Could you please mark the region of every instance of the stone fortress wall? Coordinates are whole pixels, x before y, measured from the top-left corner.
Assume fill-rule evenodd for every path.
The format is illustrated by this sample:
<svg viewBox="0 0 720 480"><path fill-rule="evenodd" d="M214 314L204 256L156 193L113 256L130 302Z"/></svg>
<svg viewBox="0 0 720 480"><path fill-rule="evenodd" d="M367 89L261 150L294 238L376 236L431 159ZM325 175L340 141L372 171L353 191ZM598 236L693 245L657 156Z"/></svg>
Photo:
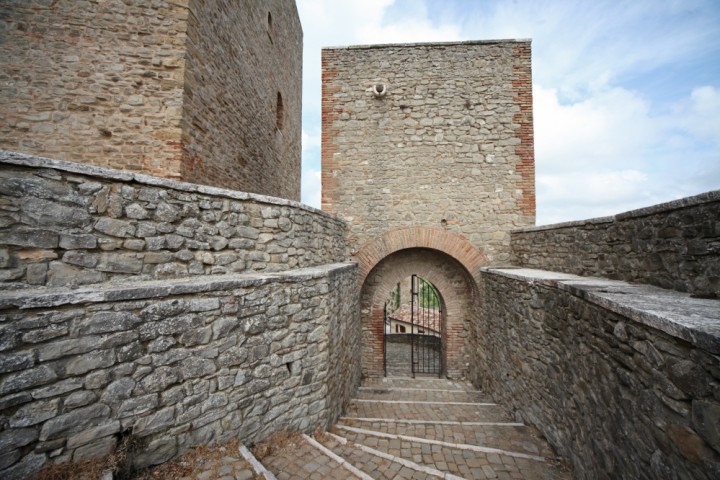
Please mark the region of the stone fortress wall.
<svg viewBox="0 0 720 480"><path fill-rule="evenodd" d="M55 2L1 2L0 10L3 26L0 36L0 148L5 149L222 187L299 200L300 188L302 31L294 1L245 2L242 7L228 0L165 2L82 1L62 0Z"/></svg>
<svg viewBox="0 0 720 480"><path fill-rule="evenodd" d="M281 430L309 430L334 423L359 381L359 318L357 266L342 262L346 256L344 222L319 211L292 201L5 152L0 156L3 224L0 240L4 289L0 294L0 409L5 420L0 437L0 478L28 478L48 460L59 462L106 455L128 434L140 442L139 466L163 462L195 445L237 437L250 444Z"/></svg>
<svg viewBox="0 0 720 480"><path fill-rule="evenodd" d="M511 232L515 268L484 268L480 285L482 302L477 323L473 323L473 383L494 392L497 399L515 406L518 418L536 425L563 456L572 463L577 478L710 479L720 476L720 301L717 296L720 255L720 190L605 218L522 229Z"/></svg>
<svg viewBox="0 0 720 480"><path fill-rule="evenodd" d="M443 229L465 238L485 254L489 262L502 263L510 260L510 229L534 225L535 206L530 42L518 40L345 47L322 49L323 94L322 99L323 126L322 149L323 177L322 208L348 221L350 225L349 243L353 252L390 230L419 226ZM376 85L385 86L385 95L373 94Z"/></svg>
<svg viewBox="0 0 720 480"><path fill-rule="evenodd" d="M720 224L717 219L720 208L720 195L717 190L703 194L607 217L554 225L517 229L511 235L514 264L532 268L538 268L582 275L600 276L632 282L644 283L689 293L699 297L720 298Z"/></svg>
<svg viewBox="0 0 720 480"><path fill-rule="evenodd" d="M445 337L448 343L445 355L447 373L458 378L469 375L468 342L472 312L467 306L475 303L481 266L510 260L510 229L534 224L535 204L530 43L527 39L429 44L384 45L327 48L322 50L322 208L349 222L348 244L354 258L359 262L362 282L363 375L382 375L383 302L393 285L378 275L382 271L388 279L397 270L409 271L415 266L433 277L434 285L442 284ZM404 249L439 249L436 261L445 262L449 269L428 269L426 264L402 253ZM464 291L466 297L454 295L454 290Z"/></svg>
<svg viewBox="0 0 720 480"><path fill-rule="evenodd" d="M250 444L283 429L311 430L334 422L363 376L378 374L382 303L392 285L418 272L439 288L445 304L449 376L468 378L515 408L517 417L535 425L573 465L578 478L717 478L720 474L720 308L716 296L720 214L717 192L605 219L534 228L534 173L529 41L499 41L336 48L323 50L323 205L329 214L293 202L299 195L300 26L293 1L245 2L242 15L226 0L147 3L58 1L0 4L5 24L0 43L0 147L62 160L6 152L0 155L0 478L30 478L45 461L71 461L106 453L129 435L141 445L140 465L159 463L196 445L235 437ZM145 173L213 186L150 177ZM619 280L573 276L608 275ZM489 268L515 262L518 268Z"/></svg>
<svg viewBox="0 0 720 480"><path fill-rule="evenodd" d="M213 274L277 271L344 261L347 257L345 238L346 227L342 221L322 212L287 200L155 178L144 175L103 169L2 151L0 159L3 163L0 178L2 237L0 241L0 277L6 288L24 287L28 285L73 286L109 281L163 279Z"/></svg>

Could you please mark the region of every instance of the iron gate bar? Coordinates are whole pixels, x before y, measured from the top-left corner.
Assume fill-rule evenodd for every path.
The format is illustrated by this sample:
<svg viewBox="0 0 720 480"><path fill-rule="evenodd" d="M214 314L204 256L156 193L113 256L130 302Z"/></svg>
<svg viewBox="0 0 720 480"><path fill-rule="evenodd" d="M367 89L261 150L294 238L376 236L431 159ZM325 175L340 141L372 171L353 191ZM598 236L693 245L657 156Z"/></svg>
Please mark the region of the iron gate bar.
<svg viewBox="0 0 720 480"><path fill-rule="evenodd" d="M437 373L441 378L444 364L442 352L443 346L442 335L440 299L436 289L431 283L413 273L411 280L411 328L410 332L411 340L411 369L413 378L418 373Z"/></svg>
<svg viewBox="0 0 720 480"><path fill-rule="evenodd" d="M385 302L384 309L383 337L383 347L384 351L383 354L384 372L384 376L387 377L387 345L388 323L387 302Z"/></svg>
<svg viewBox="0 0 720 480"><path fill-rule="evenodd" d="M412 377L415 378L415 361L414 357L415 345L414 322L415 315L414 311L415 299L417 295L416 287L417 275L413 274L411 277L411 324L410 328L411 348L411 369Z"/></svg>

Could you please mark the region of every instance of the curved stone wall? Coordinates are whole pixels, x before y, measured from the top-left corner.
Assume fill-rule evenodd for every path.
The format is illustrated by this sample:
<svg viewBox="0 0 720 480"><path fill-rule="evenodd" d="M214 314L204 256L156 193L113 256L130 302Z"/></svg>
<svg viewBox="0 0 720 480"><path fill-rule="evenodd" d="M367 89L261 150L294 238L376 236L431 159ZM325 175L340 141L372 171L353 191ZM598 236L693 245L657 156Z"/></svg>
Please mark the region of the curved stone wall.
<svg viewBox="0 0 720 480"><path fill-rule="evenodd" d="M7 288L75 286L108 281L166 279L211 274L278 271L344 261L347 255L344 222L320 211L292 201L174 181L85 165L0 151L0 282Z"/></svg>
<svg viewBox="0 0 720 480"><path fill-rule="evenodd" d="M248 445L284 429L308 431L334 423L359 381L359 338L357 271L355 264L336 264L271 274L213 275L195 278L139 282L68 289L30 289L0 292L0 413L4 419L0 433L0 477L6 479L30 478L46 461L63 462L108 455L123 437L132 436L138 447L134 463L139 466L161 463L195 445L237 438Z"/></svg>

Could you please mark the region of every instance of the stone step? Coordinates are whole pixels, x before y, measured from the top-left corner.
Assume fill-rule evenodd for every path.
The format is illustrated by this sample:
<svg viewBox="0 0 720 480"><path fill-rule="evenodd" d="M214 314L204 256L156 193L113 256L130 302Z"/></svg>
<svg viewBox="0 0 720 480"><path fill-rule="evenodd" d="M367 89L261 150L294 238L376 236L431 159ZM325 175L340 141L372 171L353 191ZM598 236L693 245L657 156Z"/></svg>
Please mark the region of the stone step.
<svg viewBox="0 0 720 480"><path fill-rule="evenodd" d="M473 422L509 422L513 421L501 406L487 402L442 402L402 400L353 399L347 408L346 417L365 418L387 418L399 420L419 420Z"/></svg>
<svg viewBox="0 0 720 480"><path fill-rule="evenodd" d="M319 434L315 434L315 438L321 443L329 449L359 470L363 472L371 478L381 480L391 480L397 478L401 475L403 465L364 451L346 442L342 442L342 439L328 433L323 433ZM411 473L408 471L403 474Z"/></svg>
<svg viewBox="0 0 720 480"><path fill-rule="evenodd" d="M396 388L433 389L475 390L465 382L442 378L438 378L437 376L417 375L415 379L408 376L386 377L374 377L363 379L363 387L369 387L373 388L377 387Z"/></svg>
<svg viewBox="0 0 720 480"><path fill-rule="evenodd" d="M458 443L497 448L503 450L514 451L547 457L554 457L555 453L541 437L535 429L519 423L512 422L491 424L487 422L474 422L470 423L452 422L411 421L407 422L390 419L355 419L347 417L342 417L337 425L340 429L344 426L369 430L377 432L398 435L403 435L453 443Z"/></svg>
<svg viewBox="0 0 720 480"><path fill-rule="evenodd" d="M461 480L463 479L450 473L426 465L422 465L407 459L360 444L349 441L344 437L328 431L322 435L322 440L328 447L341 454L348 462L352 462L355 466L373 478L381 480L389 479L415 479L420 480L441 478L451 480Z"/></svg>
<svg viewBox="0 0 720 480"><path fill-rule="evenodd" d="M440 402L442 401L453 402L479 402L492 403L492 398L482 392L459 389L431 389L377 386L375 387L362 387L357 391L356 399L403 400L430 401Z"/></svg>
<svg viewBox="0 0 720 480"><path fill-rule="evenodd" d="M262 464L279 480L303 480L312 479L317 480L354 478L353 474L348 471L344 465L309 441L302 435L298 435L275 451L261 459Z"/></svg>
<svg viewBox="0 0 720 480"><path fill-rule="evenodd" d="M395 435L337 426L335 432L360 448L364 446L389 455L411 461L419 465L445 472L464 478L474 479L495 478L499 477L533 479L571 479L570 475L552 459L523 452L509 451L496 448L446 442L402 435Z"/></svg>

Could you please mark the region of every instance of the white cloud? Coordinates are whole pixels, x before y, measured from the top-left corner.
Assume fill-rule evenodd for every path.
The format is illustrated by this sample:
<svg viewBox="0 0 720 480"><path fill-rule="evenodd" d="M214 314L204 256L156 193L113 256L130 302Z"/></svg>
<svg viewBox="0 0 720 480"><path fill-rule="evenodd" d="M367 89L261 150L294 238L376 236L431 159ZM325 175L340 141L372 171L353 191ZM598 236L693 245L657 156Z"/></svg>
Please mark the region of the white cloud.
<svg viewBox="0 0 720 480"><path fill-rule="evenodd" d="M304 128L302 130L302 135L301 139L302 143L302 151L303 155L308 155L311 151L320 149L321 143L321 136L319 133L315 133L311 134Z"/></svg>
<svg viewBox="0 0 720 480"><path fill-rule="evenodd" d="M321 205L321 171L309 169L303 171L302 178L302 183L301 187L302 191L302 202L306 204L319 209Z"/></svg>
<svg viewBox="0 0 720 480"><path fill-rule="evenodd" d="M693 90L689 98L685 101L679 103L675 112L674 117L679 120L680 125L699 139L710 141L720 148L720 89L712 86L701 86Z"/></svg>
<svg viewBox="0 0 720 480"><path fill-rule="evenodd" d="M647 103L632 92L619 88L606 90L589 97L585 100L569 104L560 104L556 89L546 89L536 84L533 90L534 101L535 141L537 164L545 171L565 171L569 168L575 170L626 165L628 161L642 157L643 150L653 139L656 129L653 121L650 117Z"/></svg>
<svg viewBox="0 0 720 480"><path fill-rule="evenodd" d="M538 224L607 215L720 187L720 85L716 80L720 74L720 12L713 0L638 0L631 3L601 0L588 3L545 0L490 1L459 0L297 0L305 35L303 118L303 200L314 206L320 206L320 51L322 46L509 38L532 38L538 215Z"/></svg>

